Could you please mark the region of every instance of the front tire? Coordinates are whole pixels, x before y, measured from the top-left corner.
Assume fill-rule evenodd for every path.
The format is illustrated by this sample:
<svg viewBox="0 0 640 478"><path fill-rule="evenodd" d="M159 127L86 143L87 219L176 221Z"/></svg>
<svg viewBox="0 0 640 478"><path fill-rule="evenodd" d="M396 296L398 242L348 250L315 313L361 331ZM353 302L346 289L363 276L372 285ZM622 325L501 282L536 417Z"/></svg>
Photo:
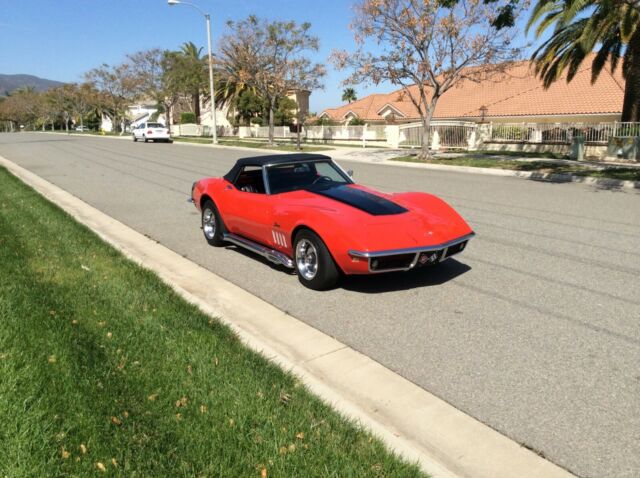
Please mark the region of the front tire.
<svg viewBox="0 0 640 478"><path fill-rule="evenodd" d="M320 237L310 230L302 230L295 236L294 258L299 280L306 287L315 290L325 290L333 288L338 282L340 275L339 271L328 249Z"/></svg>
<svg viewBox="0 0 640 478"><path fill-rule="evenodd" d="M201 220L202 228L205 238L210 245L217 247L224 245L223 235L224 231L224 225L221 219L218 211L215 205L211 200L207 200L202 207L202 213Z"/></svg>

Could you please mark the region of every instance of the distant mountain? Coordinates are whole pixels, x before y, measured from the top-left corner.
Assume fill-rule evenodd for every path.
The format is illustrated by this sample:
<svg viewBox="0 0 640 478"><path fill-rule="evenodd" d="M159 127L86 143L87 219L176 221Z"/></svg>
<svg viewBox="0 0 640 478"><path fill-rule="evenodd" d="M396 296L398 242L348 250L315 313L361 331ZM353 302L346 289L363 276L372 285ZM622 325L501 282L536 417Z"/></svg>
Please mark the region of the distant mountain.
<svg viewBox="0 0 640 478"><path fill-rule="evenodd" d="M61 82L40 78L32 75L20 74L10 75L4 74L0 74L0 96L5 96L16 89L23 87L30 86L34 87L38 91L44 91L54 87L64 84Z"/></svg>

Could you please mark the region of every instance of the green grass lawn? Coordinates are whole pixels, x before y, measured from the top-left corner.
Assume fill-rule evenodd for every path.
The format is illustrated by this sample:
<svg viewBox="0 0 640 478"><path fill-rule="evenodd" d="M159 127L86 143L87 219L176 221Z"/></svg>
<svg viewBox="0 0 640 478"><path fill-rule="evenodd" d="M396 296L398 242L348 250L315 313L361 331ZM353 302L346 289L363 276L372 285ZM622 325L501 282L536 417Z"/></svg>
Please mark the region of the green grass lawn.
<svg viewBox="0 0 640 478"><path fill-rule="evenodd" d="M554 163L542 161L521 161L491 157L481 154L471 154L463 156L450 158L434 158L430 160L422 160L414 156L403 156L390 159L394 161L398 161L459 166L505 169L520 171L540 172L544 174L551 173L559 174L568 173L583 176L606 178L624 180L640 181L640 168L609 167L602 170L597 170L578 164Z"/></svg>
<svg viewBox="0 0 640 478"><path fill-rule="evenodd" d="M268 149L282 151L297 151L295 143L289 143L285 144L279 143L274 146L269 146L266 142L256 141L250 141L235 139L226 140L224 139L219 139L219 144L222 146L236 146L260 149ZM203 144L211 144L211 138L187 137L174 137L173 140L177 142L187 142ZM308 152L311 151L325 151L332 150L331 146L310 146L303 143L302 146L302 151Z"/></svg>
<svg viewBox="0 0 640 478"><path fill-rule="evenodd" d="M527 152L509 151L489 150L485 150L487 151L482 151L472 154L477 155L495 155L507 157L524 157L535 158L558 159L570 159L567 155L551 152Z"/></svg>
<svg viewBox="0 0 640 478"><path fill-rule="evenodd" d="M217 476L239 477L342 476L422 476L416 466L407 464L388 452L379 440L344 419L308 392L298 380L244 347L228 328L181 299L152 273L135 265L84 227L0 167L0 477L121 475L140 477Z"/></svg>

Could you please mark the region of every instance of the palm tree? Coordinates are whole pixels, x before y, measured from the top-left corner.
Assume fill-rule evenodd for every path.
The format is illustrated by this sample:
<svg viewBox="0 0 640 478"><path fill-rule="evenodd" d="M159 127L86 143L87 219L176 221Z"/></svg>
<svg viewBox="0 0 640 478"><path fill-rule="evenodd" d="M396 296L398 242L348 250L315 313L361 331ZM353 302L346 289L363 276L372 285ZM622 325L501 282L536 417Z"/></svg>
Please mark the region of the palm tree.
<svg viewBox="0 0 640 478"><path fill-rule="evenodd" d="M357 96L355 90L352 88L345 88L343 91L342 97L342 101L346 101L346 102L350 103L357 100Z"/></svg>
<svg viewBox="0 0 640 478"><path fill-rule="evenodd" d="M199 64L204 64L205 60L202 56L202 47L198 47L192 42L186 42L180 47L181 52L179 52L197 68ZM201 90L199 80L200 75L196 74L192 80L191 92L190 92L192 99L193 107L196 118L196 122L200 124L200 92Z"/></svg>
<svg viewBox="0 0 640 478"><path fill-rule="evenodd" d="M535 37L540 37L550 26L554 25L554 33L532 55L536 72L543 80L546 89L567 71L567 81L571 81L578 71L582 63L592 51L597 50L592 62L592 83L596 80L608 60L614 71L622 58L622 72L626 82L622 115L622 121L640 121L640 11L630 2L622 2L618 0L538 0L527 26L527 32L536 22Z"/></svg>

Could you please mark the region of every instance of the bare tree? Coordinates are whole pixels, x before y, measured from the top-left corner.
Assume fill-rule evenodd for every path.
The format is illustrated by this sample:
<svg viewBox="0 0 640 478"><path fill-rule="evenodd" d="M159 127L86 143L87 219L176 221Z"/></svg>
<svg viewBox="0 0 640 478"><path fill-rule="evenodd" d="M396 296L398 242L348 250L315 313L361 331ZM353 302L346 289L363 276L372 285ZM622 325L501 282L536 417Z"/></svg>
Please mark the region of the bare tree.
<svg viewBox="0 0 640 478"><path fill-rule="evenodd" d="M182 82L182 73L180 69L182 58L175 52L164 51L156 48L128 55L133 74L138 78L139 91L142 95L150 98L165 109L166 126L170 131L172 111L184 89Z"/></svg>
<svg viewBox="0 0 640 478"><path fill-rule="evenodd" d="M133 101L139 92L140 84L140 80L133 74L131 65L125 62L115 66L104 64L97 68L91 70L85 74L86 80L94 85L100 92L104 102L102 109L111 119L113 124L114 132L117 132L120 127L119 120L123 120L125 117L126 106Z"/></svg>
<svg viewBox="0 0 640 478"><path fill-rule="evenodd" d="M259 20L253 15L237 23L229 21L227 25L230 31L221 40L221 74L228 76L222 81L250 85L268 103L269 117L269 144L274 145L274 115L279 99L286 96L287 92L302 87L306 84L312 87L319 87L320 79L325 73L324 66L312 63L304 54L311 51L317 51L319 46L318 38L310 34L311 25L307 22L299 25L292 21L287 22Z"/></svg>
<svg viewBox="0 0 640 478"><path fill-rule="evenodd" d="M492 3L478 0L362 0L355 5L355 15L351 26L355 37L357 48L356 52L336 51L332 52L332 61L339 68L351 68L353 72L344 84L372 83L376 85L385 81L401 86L406 96L417 109L423 126L422 148L419 157L424 160L430 157L429 144L429 129L433 113L440 98L444 93L463 80L482 81L506 68L507 64L519 55L519 49L512 47L514 33L512 20L521 10L524 4L515 2L508 11L512 21L504 21L504 12ZM372 43L376 43L373 52L365 51Z"/></svg>

